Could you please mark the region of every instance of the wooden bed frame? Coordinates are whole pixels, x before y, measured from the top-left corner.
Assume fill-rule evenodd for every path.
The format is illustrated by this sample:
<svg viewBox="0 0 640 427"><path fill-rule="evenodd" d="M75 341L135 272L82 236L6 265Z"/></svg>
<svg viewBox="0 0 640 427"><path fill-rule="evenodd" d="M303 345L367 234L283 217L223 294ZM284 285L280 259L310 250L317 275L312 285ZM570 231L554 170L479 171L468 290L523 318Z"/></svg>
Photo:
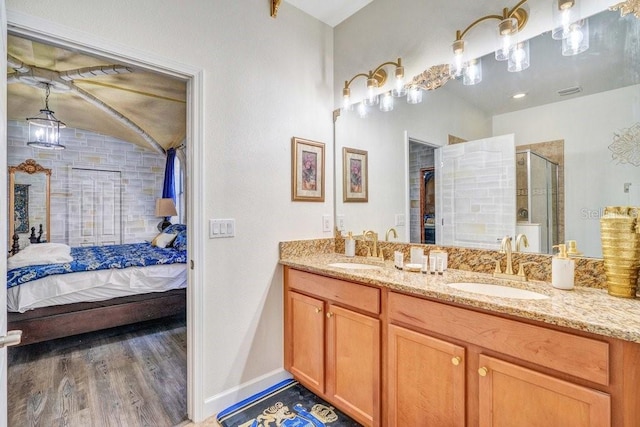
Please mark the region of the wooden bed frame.
<svg viewBox="0 0 640 427"><path fill-rule="evenodd" d="M105 329L169 316L184 313L186 309L186 289L179 289L163 292L158 292L122 297L100 302L87 302L40 308L21 313L7 312L7 330L22 330L22 340L20 345L25 345L73 335Z"/></svg>

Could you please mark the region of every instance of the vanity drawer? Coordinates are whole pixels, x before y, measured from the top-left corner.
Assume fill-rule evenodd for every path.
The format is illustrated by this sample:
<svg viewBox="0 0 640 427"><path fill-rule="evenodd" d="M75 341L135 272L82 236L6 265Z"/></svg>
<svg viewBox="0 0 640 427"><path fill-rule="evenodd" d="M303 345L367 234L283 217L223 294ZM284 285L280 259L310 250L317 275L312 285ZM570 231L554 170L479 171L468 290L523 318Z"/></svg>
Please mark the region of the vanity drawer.
<svg viewBox="0 0 640 427"><path fill-rule="evenodd" d="M397 322L457 339L552 369L605 386L609 385L609 343L516 321L405 295L391 292L389 296L389 322Z"/></svg>
<svg viewBox="0 0 640 427"><path fill-rule="evenodd" d="M289 288L295 290L320 297L329 301L349 306L369 313L380 314L380 293L379 289L341 280L318 275L293 269L287 268L287 276Z"/></svg>

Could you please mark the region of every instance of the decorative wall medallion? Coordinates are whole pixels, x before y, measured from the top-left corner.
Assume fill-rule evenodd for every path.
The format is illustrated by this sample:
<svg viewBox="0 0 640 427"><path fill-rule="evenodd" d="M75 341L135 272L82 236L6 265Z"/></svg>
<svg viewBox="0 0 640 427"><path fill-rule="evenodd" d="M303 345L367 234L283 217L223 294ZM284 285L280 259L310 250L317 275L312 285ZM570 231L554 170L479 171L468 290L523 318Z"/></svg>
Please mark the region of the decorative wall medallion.
<svg viewBox="0 0 640 427"><path fill-rule="evenodd" d="M444 85L451 77L448 64L439 64L431 67L413 78L412 81L406 86L413 87L418 87L424 90L434 90Z"/></svg>
<svg viewBox="0 0 640 427"><path fill-rule="evenodd" d="M629 128L622 129L619 133L614 133L613 143L608 147L612 152L612 158L622 164L629 163L635 166L640 166L640 121Z"/></svg>
<svg viewBox="0 0 640 427"><path fill-rule="evenodd" d="M630 13L635 14L636 18L640 18L640 0L627 0L610 7L610 10L614 11L619 9L622 17Z"/></svg>

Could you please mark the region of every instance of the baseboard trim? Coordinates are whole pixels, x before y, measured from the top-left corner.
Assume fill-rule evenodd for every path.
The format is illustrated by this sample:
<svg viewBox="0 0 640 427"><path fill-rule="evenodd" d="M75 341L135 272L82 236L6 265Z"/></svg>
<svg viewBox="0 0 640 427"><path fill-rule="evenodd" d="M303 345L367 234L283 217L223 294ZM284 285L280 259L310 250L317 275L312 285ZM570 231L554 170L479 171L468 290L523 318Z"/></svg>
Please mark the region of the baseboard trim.
<svg viewBox="0 0 640 427"><path fill-rule="evenodd" d="M225 409L265 389L286 379L292 378L290 373L281 368L265 374L252 380L239 385L216 395L206 398L204 402L204 417L205 419L213 416Z"/></svg>

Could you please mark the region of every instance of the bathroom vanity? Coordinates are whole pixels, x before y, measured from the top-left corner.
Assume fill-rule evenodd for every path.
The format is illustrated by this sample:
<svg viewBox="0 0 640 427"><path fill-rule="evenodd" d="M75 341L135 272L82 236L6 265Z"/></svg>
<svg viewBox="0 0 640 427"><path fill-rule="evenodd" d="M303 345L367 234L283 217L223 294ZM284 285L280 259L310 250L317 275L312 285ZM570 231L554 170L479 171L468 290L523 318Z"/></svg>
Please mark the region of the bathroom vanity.
<svg viewBox="0 0 640 427"><path fill-rule="evenodd" d="M285 368L304 385L364 425L377 426L435 425L442 426L637 426L640 422L640 301L610 297L605 290L577 287L572 291L560 291L543 282L513 283L493 278L489 275L453 270L434 276L396 270L390 261L375 264L371 269L330 267L346 260L338 254L319 254L281 259L284 269L285 323ZM531 300L494 297L461 291L447 285L453 281L504 284L534 291L549 298Z"/></svg>

